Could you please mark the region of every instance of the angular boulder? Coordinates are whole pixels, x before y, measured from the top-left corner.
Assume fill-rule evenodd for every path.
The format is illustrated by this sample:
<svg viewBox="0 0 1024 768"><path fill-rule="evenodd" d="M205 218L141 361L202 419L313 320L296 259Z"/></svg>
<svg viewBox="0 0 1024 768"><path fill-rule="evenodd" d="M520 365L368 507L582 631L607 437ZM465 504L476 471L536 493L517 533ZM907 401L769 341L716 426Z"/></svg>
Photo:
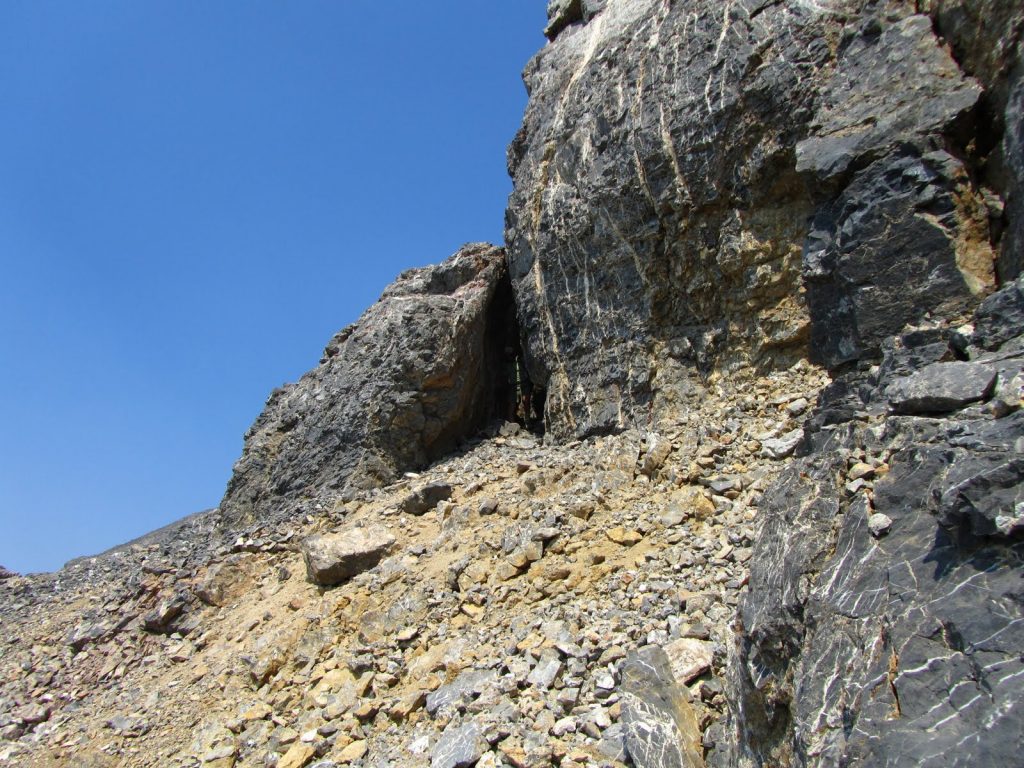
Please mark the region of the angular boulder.
<svg viewBox="0 0 1024 768"><path fill-rule="evenodd" d="M400 507L401 511L413 515L422 515L434 508L441 501L449 499L452 495L453 489L449 483L434 482L419 487L410 492L402 501Z"/></svg>
<svg viewBox="0 0 1024 768"><path fill-rule="evenodd" d="M333 586L375 566L387 553L395 542L395 537L382 528L356 528L334 534L312 536L303 541L301 547L309 581L322 586Z"/></svg>
<svg viewBox="0 0 1024 768"><path fill-rule="evenodd" d="M226 524L231 525L286 512L290 500L311 489L375 486L393 480L403 471L415 469L453 449L462 438L482 427L494 412L495 382L500 378L503 337L510 330L499 292L507 289L503 250L486 244L470 244L439 265L404 272L356 322L336 335L327 346L320 364L294 384L276 390L246 436L241 459L236 464L220 508Z"/></svg>
<svg viewBox="0 0 1024 768"><path fill-rule="evenodd" d="M431 751L431 768L469 768L474 765L488 749L488 744L483 735L483 730L478 723L471 721L463 725L449 724Z"/></svg>

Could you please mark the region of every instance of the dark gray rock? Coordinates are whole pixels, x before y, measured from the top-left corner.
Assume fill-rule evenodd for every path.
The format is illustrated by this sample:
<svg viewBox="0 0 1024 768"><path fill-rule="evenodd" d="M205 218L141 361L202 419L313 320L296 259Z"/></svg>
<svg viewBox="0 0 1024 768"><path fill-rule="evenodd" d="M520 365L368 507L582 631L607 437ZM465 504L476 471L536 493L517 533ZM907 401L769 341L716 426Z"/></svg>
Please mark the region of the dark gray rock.
<svg viewBox="0 0 1024 768"><path fill-rule="evenodd" d="M507 154L515 185L505 217L508 258L531 379L546 390L548 428L558 437L656 425L662 416L682 412L714 373L787 366L809 354L831 367L879 355L882 341L929 316L965 316L994 285L997 195L980 187L977 153L991 150L976 114L985 95L982 84L964 75L925 15L914 14L912 5L854 4L837 14L818 3L610 0L588 21L583 3L551 3L552 16L568 23L523 72L530 98L524 121ZM975 139L976 154L960 150Z"/></svg>
<svg viewBox="0 0 1024 768"><path fill-rule="evenodd" d="M700 744L700 732L696 716L687 693L673 676L670 660L664 649L658 646L647 646L628 655L621 666L622 719L626 752L638 768L696 768L704 765Z"/></svg>
<svg viewBox="0 0 1024 768"><path fill-rule="evenodd" d="M1003 237L999 267L1000 277L1005 280L1015 279L1024 269L1024 63L1020 52L1010 76L1012 80L1004 112L1005 120L1001 151L1001 158L1005 169L1002 174L1006 200L1005 205L1006 228ZM1024 16L1018 7L1017 13Z"/></svg>
<svg viewBox="0 0 1024 768"><path fill-rule="evenodd" d="M449 707L457 708L464 705L482 692L486 686L494 682L498 674L493 670L483 670L469 669L461 673L451 682L444 685L427 695L425 708L430 715L434 715L444 708Z"/></svg>
<svg viewBox="0 0 1024 768"><path fill-rule="evenodd" d="M17 573L9 570L1 565L0 566L0 580L12 578L18 575Z"/></svg>
<svg viewBox="0 0 1024 768"><path fill-rule="evenodd" d="M957 202L958 189L965 183L967 169L947 152L901 154L896 151L856 174L833 202L820 206L804 245L803 272L811 321L811 352L814 359L831 367L867 356L877 356L882 342L909 324L917 323L930 313L963 317L994 284L994 254L986 239L968 247L962 244L971 231Z"/></svg>
<svg viewBox="0 0 1024 768"><path fill-rule="evenodd" d="M979 307L975 316L975 330L971 337L971 344L983 350L995 351L1001 349L1003 345L1024 335L1024 278L1020 278L988 298Z"/></svg>
<svg viewBox="0 0 1024 768"><path fill-rule="evenodd" d="M889 25L879 18L866 18L857 33L848 34L845 45L835 63L835 71L820 91L815 114L810 123L811 136L796 145L797 170L811 172L821 179L832 179L865 158L883 154L897 144L942 130L973 108L982 91L976 82L963 77L955 61L937 44L929 17L914 14ZM894 88L895 82L911 74L912 66L914 79Z"/></svg>
<svg viewBox="0 0 1024 768"><path fill-rule="evenodd" d="M873 426L866 415L885 402L891 384L851 372L847 387L859 391L860 409L849 399L855 418L827 426L811 417L806 453L766 493L758 511L763 525L751 562L750 587L739 607L737 636L728 667L735 743L726 765L901 765L956 766L1017 764L1023 745L1024 607L1020 597L1021 564L1024 560L1024 461L1024 417L1019 410L997 419L976 408L925 419L893 414ZM927 362L936 354L930 333L887 346L900 360L882 364L911 379L936 366L972 366L980 363ZM891 471L875 481L872 501L863 492L852 497L843 488L845 456L854 451L886 457ZM976 321L975 343L981 350L1018 341L990 310L1013 297L996 294L987 303L988 319ZM880 515L889 519L889 530L877 538Z"/></svg>
<svg viewBox="0 0 1024 768"><path fill-rule="evenodd" d="M986 456L962 461L956 468L956 484L943 490L937 515L939 522L953 532L962 524L968 526L974 536L998 536L1009 537L1024 534L1024 458L1015 457L1005 461L1001 456L995 462Z"/></svg>
<svg viewBox="0 0 1024 768"><path fill-rule="evenodd" d="M929 0L922 5L930 15L937 31L948 45L961 68L985 87L979 145L994 147L981 170L987 184L999 192L1002 202L996 201L992 215L1002 230L999 269L1000 280L1007 281L1017 278L1024 263L1024 57L1024 49L1019 44L1020 30L1024 28L1024 5L1003 0Z"/></svg>
<svg viewBox="0 0 1024 768"><path fill-rule="evenodd" d="M445 730L431 751L431 768L468 768L474 765L488 749L488 745L483 736L483 730L477 722L471 721L462 725L450 724Z"/></svg>
<svg viewBox="0 0 1024 768"><path fill-rule="evenodd" d="M505 275L502 249L480 244L466 246L440 265L405 272L359 320L330 340L320 365L294 384L275 391L249 433L220 507L226 523L233 526L254 517L266 518L304 491L349 485L366 486L391 481L402 471L417 468L453 449L460 439L482 427L494 411L495 383L500 375L501 334L508 332L505 316L494 305Z"/></svg>
<svg viewBox="0 0 1024 768"><path fill-rule="evenodd" d="M401 501L400 510L413 515L422 515L434 508L440 501L450 499L453 489L451 485L446 483L434 482L415 489Z"/></svg>
<svg viewBox="0 0 1024 768"><path fill-rule="evenodd" d="M603 8L606 0L548 0L547 9L548 23L544 31L545 36L552 40L564 29L571 24L588 21Z"/></svg>
<svg viewBox="0 0 1024 768"><path fill-rule="evenodd" d="M168 634L175 630L175 622L181 616L187 605L186 597L178 593L161 600L157 606L142 617L143 628L151 632Z"/></svg>
<svg viewBox="0 0 1024 768"><path fill-rule="evenodd" d="M382 528L354 528L347 531L323 536L316 535L303 540L301 547L309 581L322 586L333 586L375 566L395 543L395 537Z"/></svg>
<svg viewBox="0 0 1024 768"><path fill-rule="evenodd" d="M932 363L904 378L898 379L887 387L885 394L894 412L904 414L928 414L954 411L974 402L982 401L991 395L995 383L997 372L994 366L980 363L954 361Z"/></svg>

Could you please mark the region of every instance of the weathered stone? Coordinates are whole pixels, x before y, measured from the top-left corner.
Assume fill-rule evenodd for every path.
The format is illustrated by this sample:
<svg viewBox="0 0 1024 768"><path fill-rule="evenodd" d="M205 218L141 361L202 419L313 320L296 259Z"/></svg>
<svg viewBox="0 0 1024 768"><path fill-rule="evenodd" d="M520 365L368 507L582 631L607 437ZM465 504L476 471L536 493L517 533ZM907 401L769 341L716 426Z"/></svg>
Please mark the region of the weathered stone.
<svg viewBox="0 0 1024 768"><path fill-rule="evenodd" d="M357 740L352 742L342 749L337 755L335 759L340 764L346 764L354 762L363 758L368 753L368 745L366 740Z"/></svg>
<svg viewBox="0 0 1024 768"><path fill-rule="evenodd" d="M653 477L664 464L672 449L671 441L662 436L652 432L647 437L644 456L642 461L641 472L646 475Z"/></svg>
<svg viewBox="0 0 1024 768"><path fill-rule="evenodd" d="M621 526L617 526L607 530L606 535L609 540L617 544L625 546L631 546L641 541L643 537L639 532L627 529Z"/></svg>
<svg viewBox="0 0 1024 768"><path fill-rule="evenodd" d="M315 750L312 746L296 741L280 759L277 764L277 768L303 768L312 760L315 755Z"/></svg>
<svg viewBox="0 0 1024 768"><path fill-rule="evenodd" d="M657 646L647 646L629 655L623 664L622 678L624 740L627 753L638 768L697 768L704 765L700 744L700 731L697 718L687 694L674 678L670 662L664 650Z"/></svg>
<svg viewBox="0 0 1024 768"><path fill-rule="evenodd" d="M740 634L728 669L738 743L727 762L898 765L907 763L953 765L1012 762L1023 745L1018 725L1024 702L1017 680L1024 672L1024 610L1017 598L1022 550L1020 514L1024 477L1019 451L1024 444L1024 418L1019 411L997 420L966 410L946 418L923 419L892 415L873 428L856 419L841 427L813 433L807 453L767 491L758 511L764 525L751 560L750 591L739 604ZM856 447L887 457L888 471L875 481L871 503L863 493L849 502L842 486L844 459ZM893 389L884 379L876 386L852 372L846 376L861 393L860 418L886 404ZM981 349L1015 343L1016 337L990 313L975 341ZM909 380L940 365L967 375L983 365L928 362L927 354L900 374ZM991 383L990 371L976 381L966 400L976 399ZM892 525L883 537L876 524L883 515ZM996 295L986 304L989 308L1009 299Z"/></svg>
<svg viewBox="0 0 1024 768"><path fill-rule="evenodd" d="M209 569L206 576L196 589L196 595L205 603L215 606L223 606L244 594L253 582L253 571L255 566L251 555L231 555L222 563L216 564Z"/></svg>
<svg viewBox="0 0 1024 768"><path fill-rule="evenodd" d="M527 682L543 690L550 688L561 671L563 666L560 660L558 652L552 649L547 649L542 654L536 665L527 678Z"/></svg>
<svg viewBox="0 0 1024 768"><path fill-rule="evenodd" d="M868 528L873 537L878 538L888 533L892 526L893 522L889 516L881 513L874 513L868 519Z"/></svg>
<svg viewBox="0 0 1024 768"><path fill-rule="evenodd" d="M776 438L769 438L762 441L761 446L761 455L773 459L782 459L792 454L803 438L803 429L799 428L791 431Z"/></svg>
<svg viewBox="0 0 1024 768"><path fill-rule="evenodd" d="M308 577L313 583L323 586L332 586L375 566L395 543L395 537L382 528L353 528L344 532L322 536L312 536L302 542L302 550Z"/></svg>
<svg viewBox="0 0 1024 768"><path fill-rule="evenodd" d="M297 383L275 391L249 433L220 507L225 519L236 522L269 515L282 499L315 488L381 484L396 478L401 471L418 468L454 447L459 439L481 427L493 413L500 349L496 349L489 323L505 323L505 317L491 317L505 273L502 249L478 244L466 246L440 265L405 272L355 324L338 333L327 346L321 364Z"/></svg>
<svg viewBox="0 0 1024 768"><path fill-rule="evenodd" d="M426 710L431 716L435 715L442 709L446 707L457 707L466 703L474 697L480 695L486 686L493 682L497 676L495 670L479 670L471 669L463 672L450 683L444 685L426 696Z"/></svg>
<svg viewBox="0 0 1024 768"><path fill-rule="evenodd" d="M476 722L472 721L457 727L454 722L446 728L431 752L431 768L468 768L474 765L487 750L488 746L480 726Z"/></svg>
<svg viewBox="0 0 1024 768"><path fill-rule="evenodd" d="M449 484L436 482L425 485L414 490L403 500L400 506L401 511L414 515L421 515L434 508L438 503L451 497L453 489Z"/></svg>
<svg viewBox="0 0 1024 768"><path fill-rule="evenodd" d="M563 28L574 22L582 21L583 17L582 6L582 0L548 0L547 9L548 24L544 31L545 36L553 40Z"/></svg>
<svg viewBox="0 0 1024 768"><path fill-rule="evenodd" d="M692 638L680 638L665 645L664 650L669 660L673 675L677 682L684 685L688 685L699 676L710 670L713 660L713 654L711 644L700 639Z"/></svg>
<svg viewBox="0 0 1024 768"><path fill-rule="evenodd" d="M187 604L186 598L179 593L160 601L157 607L143 616L143 625L146 630L158 633L170 633L175 620L181 615Z"/></svg>
<svg viewBox="0 0 1024 768"><path fill-rule="evenodd" d="M929 365L907 377L893 382L885 391L894 412L906 414L926 414L950 412L986 398L991 394L998 372L990 365L965 362L941 362Z"/></svg>

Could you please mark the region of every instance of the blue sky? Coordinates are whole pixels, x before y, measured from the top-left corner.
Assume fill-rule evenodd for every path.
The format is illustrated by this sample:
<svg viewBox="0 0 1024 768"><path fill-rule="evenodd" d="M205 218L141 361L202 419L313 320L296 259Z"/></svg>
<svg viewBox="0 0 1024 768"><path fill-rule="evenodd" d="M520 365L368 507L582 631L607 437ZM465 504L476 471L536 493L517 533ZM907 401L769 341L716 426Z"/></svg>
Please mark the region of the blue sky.
<svg viewBox="0 0 1024 768"><path fill-rule="evenodd" d="M23 572L55 569L72 557L99 551L219 502L246 431L272 388L297 378L316 363L329 336L356 318L402 269L440 261L468 240L501 241L503 209L509 189L504 150L518 128L526 98L519 71L543 43L543 0L497 3L457 0L442 3L299 0L163 1L6 0L0 4L0 495L0 565Z"/></svg>

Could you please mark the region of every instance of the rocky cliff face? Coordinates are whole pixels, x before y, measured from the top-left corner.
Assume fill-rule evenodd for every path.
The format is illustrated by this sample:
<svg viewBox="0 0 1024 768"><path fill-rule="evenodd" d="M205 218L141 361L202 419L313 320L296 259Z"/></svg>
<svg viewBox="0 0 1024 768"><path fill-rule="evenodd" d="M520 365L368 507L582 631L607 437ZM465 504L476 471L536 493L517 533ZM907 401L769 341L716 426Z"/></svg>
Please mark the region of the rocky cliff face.
<svg viewBox="0 0 1024 768"><path fill-rule="evenodd" d="M1020 409L1024 381L1024 284L1017 282L983 302L974 325L958 329L941 324L906 332L885 344L881 366L842 376L826 389L806 430L800 458L769 490L761 509L763 526L752 559L749 591L741 602L731 674L735 695L736 750L727 764L1009 765L1018 762L1024 743L1021 727L1024 625L1020 564L1024 555L1024 423Z"/></svg>
<svg viewBox="0 0 1024 768"><path fill-rule="evenodd" d="M220 508L229 526L270 516L303 496L310 498L321 490L380 485L451 451L461 439L478 431L494 416L496 383L502 375L502 351L510 330L506 309L510 307L503 251L490 245L468 245L441 264L404 273L356 323L341 331L328 343L320 364L296 383L276 390L246 436L243 455L237 463Z"/></svg>
<svg viewBox="0 0 1024 768"><path fill-rule="evenodd" d="M22 577L0 569L0 764L332 768L340 765L457 767L1015 765L1022 753L1024 495L1024 108L1023 8L1005 0L778 2L774 0L550 0L546 45L524 71L531 102L507 156L515 184L506 216L506 249L470 244L439 266L406 272L357 323L335 336L315 370L272 395L250 432L220 508L49 575ZM544 439L509 422L510 364L521 352L544 409Z"/></svg>
<svg viewBox="0 0 1024 768"><path fill-rule="evenodd" d="M506 217L509 262L534 379L547 382L549 426L559 435L584 434L654 421L684 403L705 376L751 368L764 371L807 355L831 367L879 354L882 340L932 313L962 316L995 285L997 266L1010 278L1018 269L1013 237L998 243L1005 200L1018 200L1019 115L1006 88L1017 81L1016 37L1021 17L1006 5L938 4L930 17L910 3L659 2L610 0L597 10L585 3L552 4L554 42L534 57L524 75L531 96L523 126L508 152L515 188ZM945 23L963 50L988 50L965 72L942 37Z"/></svg>

